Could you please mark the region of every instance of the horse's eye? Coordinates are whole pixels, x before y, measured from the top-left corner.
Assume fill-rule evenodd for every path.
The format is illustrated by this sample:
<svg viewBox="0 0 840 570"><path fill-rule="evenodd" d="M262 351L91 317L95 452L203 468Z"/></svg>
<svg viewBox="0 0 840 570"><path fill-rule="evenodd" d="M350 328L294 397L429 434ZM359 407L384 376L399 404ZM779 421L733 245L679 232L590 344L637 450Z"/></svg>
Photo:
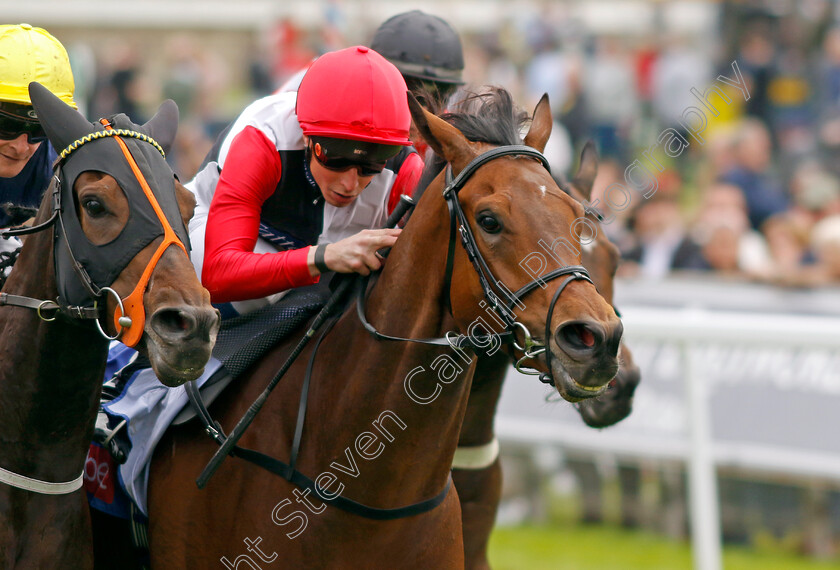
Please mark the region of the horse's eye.
<svg viewBox="0 0 840 570"><path fill-rule="evenodd" d="M477 218L478 223L485 232L493 234L501 231L502 227L498 220L492 215L485 213L481 213Z"/></svg>
<svg viewBox="0 0 840 570"><path fill-rule="evenodd" d="M88 215L94 218L102 216L106 213L106 209L102 202L95 198L91 198L83 201L82 205Z"/></svg>

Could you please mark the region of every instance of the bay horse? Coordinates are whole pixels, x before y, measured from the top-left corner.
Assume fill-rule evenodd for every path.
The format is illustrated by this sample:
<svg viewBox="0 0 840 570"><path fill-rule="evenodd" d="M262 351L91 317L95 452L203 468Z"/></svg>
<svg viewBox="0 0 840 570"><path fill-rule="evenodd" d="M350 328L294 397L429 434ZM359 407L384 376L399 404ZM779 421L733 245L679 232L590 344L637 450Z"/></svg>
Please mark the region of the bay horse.
<svg viewBox="0 0 840 570"><path fill-rule="evenodd" d="M109 342L105 335L131 344L148 357L162 382L174 386L199 376L208 360L219 325L219 316L197 278L185 248L186 225L195 204L189 191L174 182L173 173L161 155L172 143L177 125L177 108L171 100L163 104L155 117L141 127L120 114L101 124L92 124L36 82L30 85L30 98L51 143L62 151L52 184L45 195L33 225L0 296L0 555L0 568L93 568L91 532L86 497L81 488L86 458L92 437Z"/></svg>
<svg viewBox="0 0 840 570"><path fill-rule="evenodd" d="M558 269L545 274L545 288L525 275L519 264L542 239L572 239L573 224L584 217L583 207L557 188L540 153L550 132L551 114L546 98L539 105L523 146L501 146L469 142L458 130L410 101L412 116L431 147L451 165L450 175L440 175L423 195L374 286L354 310L346 310L319 343L304 350L241 439L242 445L284 461L291 456L298 406L307 411L294 467L284 472L302 487L236 457L227 459L202 491L192 482L217 448L196 422L172 428L155 449L149 484L149 541L153 568L267 568L279 561L278 567L337 568L461 568L464 564L459 502L448 482L467 399L474 362L459 340L466 334L472 346L501 340L489 330L507 308L493 292L505 288L513 302L517 344L529 350L542 343L549 347L535 363L564 398L574 401L601 394L617 372L622 323L585 275L578 256L562 253ZM293 340L276 347L235 382L236 393L216 399L210 410L225 430L230 430L279 369L293 345ZM359 313L382 332L370 334L360 322ZM415 341L428 337L448 339L453 346ZM305 405L298 403L306 377L310 379ZM516 359L526 356L521 349L504 345ZM496 117L486 116L488 128L499 128ZM315 478L314 486L298 483L305 477ZM410 343L390 339L395 336L416 340Z"/></svg>
<svg viewBox="0 0 840 570"><path fill-rule="evenodd" d="M499 447L494 428L494 420L504 381L510 369L510 358L501 354L478 357L452 471L453 482L457 490L461 506L464 541L465 569L489 569L487 549L496 518L502 490L502 470L498 452ZM586 424L594 428L603 428L621 421L631 413L633 396L640 379L640 371L633 361L631 352L622 341L618 373L605 392L598 397L580 401L575 406ZM613 281L620 259L620 252L600 230L594 241L581 248L582 265L587 268L598 291L608 303L613 304ZM598 164L597 151L592 143L587 143L582 150L578 171L569 184L558 184L566 193L581 203L590 199ZM470 111L470 116L480 116L482 112L513 113L513 107L486 109L482 107ZM593 210L587 210L587 217L595 224L600 224L599 215ZM446 117L457 126L462 127L457 115L450 114Z"/></svg>
<svg viewBox="0 0 840 570"><path fill-rule="evenodd" d="M510 359L505 353L489 356L481 354L478 358L453 466L452 476L461 503L466 568L488 569L487 547L494 524L501 494L502 472L498 457L499 445L494 432L494 419L504 380L510 369ZM612 425L626 418L631 412L634 392L640 380L640 371L633 361L629 349L622 343L619 372L606 391L598 397L580 401L575 405L585 423L591 427L600 428ZM523 126L528 119L526 114L518 112L509 96L493 91L486 93L474 93L459 101L454 110L444 114L443 118L458 128L469 140L497 144L509 142L498 138L501 134L482 129L480 117L485 115L510 117L510 121ZM599 293L612 305L613 299L613 281L620 259L620 252L600 230L594 241L580 248L583 266L587 268ZM582 150L578 170L570 183L559 179L560 188L580 203L589 202L598 167L598 158L594 143L588 142ZM443 161L434 156L429 162L418 192L422 193L423 181L428 181L443 168ZM603 218L595 209L587 208L586 215L597 229Z"/></svg>

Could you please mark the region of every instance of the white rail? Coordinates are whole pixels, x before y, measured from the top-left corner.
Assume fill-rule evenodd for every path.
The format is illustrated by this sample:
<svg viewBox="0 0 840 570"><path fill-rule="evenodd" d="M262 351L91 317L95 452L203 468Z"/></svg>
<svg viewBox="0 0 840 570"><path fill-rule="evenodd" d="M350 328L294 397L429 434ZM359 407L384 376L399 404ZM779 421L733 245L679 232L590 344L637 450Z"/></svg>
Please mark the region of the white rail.
<svg viewBox="0 0 840 570"><path fill-rule="evenodd" d="M720 520L716 473L717 466L735 466L799 476L819 477L840 480L840 455L835 448L816 446L809 448L801 435L799 440L756 442L731 431L726 437L713 436L715 410L710 407L710 398L730 399L731 381L710 377L709 347L723 347L752 355L758 360L762 351L778 355L820 351L831 359L840 351L840 318L693 308L657 308L634 305L621 305L628 346L654 343L678 354L667 384L660 378L657 385L642 364L642 382L639 391L657 392L667 388L681 387L684 413L674 424L681 426L670 430L657 430L655 421L639 430L639 423L597 431L583 427L579 420L560 406L547 411L544 406L529 416L525 406L536 396L523 378L508 378L497 422L497 431L502 441L526 443L559 443L565 447L612 452L619 456L680 459L688 464L694 566L698 570L718 570L722 569ZM817 401L840 397L840 370L830 370L829 382L805 382L813 378L798 378L794 369L792 380L774 385L768 381L765 394L754 393L751 385L736 387L753 395L755 405L765 396L784 403L786 397L812 398ZM640 412L637 394L637 407L627 424L632 424L636 414L663 412L654 405ZM557 421L551 416L556 412L566 417ZM815 422L823 418L808 417Z"/></svg>

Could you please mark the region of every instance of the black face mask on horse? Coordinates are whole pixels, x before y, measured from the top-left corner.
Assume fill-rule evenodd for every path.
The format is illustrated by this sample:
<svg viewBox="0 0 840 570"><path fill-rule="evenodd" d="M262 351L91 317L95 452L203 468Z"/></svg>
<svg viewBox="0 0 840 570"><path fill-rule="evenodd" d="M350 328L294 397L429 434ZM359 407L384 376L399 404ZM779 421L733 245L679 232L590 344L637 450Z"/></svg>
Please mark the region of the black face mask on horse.
<svg viewBox="0 0 840 570"><path fill-rule="evenodd" d="M165 152L173 142L178 122L178 108L172 101L165 102L155 116L143 126L136 125L123 113L92 123L40 85L34 82L30 87L31 99L49 139L60 154L55 166L54 187L59 227L54 246L55 264L60 306L90 307L107 292L117 297L120 310L113 316L118 331L123 331L122 342L129 346L136 344L142 334L145 319L142 297L152 270L165 249L174 244L189 252L188 233L181 218L174 190L174 174L165 162ZM132 213L122 232L110 242L98 245L91 242L83 232L73 189L77 176L86 171L98 171L112 176L123 190ZM110 286L137 253L160 236L165 236L163 241L147 267L135 290L122 302Z"/></svg>

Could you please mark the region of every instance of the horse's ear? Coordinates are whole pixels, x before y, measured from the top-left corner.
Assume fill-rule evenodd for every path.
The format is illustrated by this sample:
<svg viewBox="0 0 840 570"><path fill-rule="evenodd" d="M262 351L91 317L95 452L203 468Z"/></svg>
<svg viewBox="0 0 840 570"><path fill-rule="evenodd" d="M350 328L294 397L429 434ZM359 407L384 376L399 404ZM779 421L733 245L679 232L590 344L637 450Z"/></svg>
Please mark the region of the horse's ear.
<svg viewBox="0 0 840 570"><path fill-rule="evenodd" d="M532 122L529 130L524 139L525 145L530 146L542 153L551 134L552 126L552 119L548 95L547 93L542 96L535 109Z"/></svg>
<svg viewBox="0 0 840 570"><path fill-rule="evenodd" d="M423 108L411 92L407 92L409 108L413 119L416 126L426 142L433 150L437 154L451 164L455 174L461 171L476 155L469 142L458 129Z"/></svg>
<svg viewBox="0 0 840 570"><path fill-rule="evenodd" d="M36 82L30 82L29 87L30 99L47 136L55 149L60 152L75 141L94 131L94 126L80 113L65 103L42 85Z"/></svg>
<svg viewBox="0 0 840 570"><path fill-rule="evenodd" d="M143 130L151 137L160 144L164 151L168 154L174 141L178 126L179 115L179 111L176 103L170 99L166 99L160 106L156 114L143 126Z"/></svg>
<svg viewBox="0 0 840 570"><path fill-rule="evenodd" d="M589 140L582 149L579 167L571 183L584 195L586 200L590 199L593 186L598 170L598 155L595 144L592 140Z"/></svg>

